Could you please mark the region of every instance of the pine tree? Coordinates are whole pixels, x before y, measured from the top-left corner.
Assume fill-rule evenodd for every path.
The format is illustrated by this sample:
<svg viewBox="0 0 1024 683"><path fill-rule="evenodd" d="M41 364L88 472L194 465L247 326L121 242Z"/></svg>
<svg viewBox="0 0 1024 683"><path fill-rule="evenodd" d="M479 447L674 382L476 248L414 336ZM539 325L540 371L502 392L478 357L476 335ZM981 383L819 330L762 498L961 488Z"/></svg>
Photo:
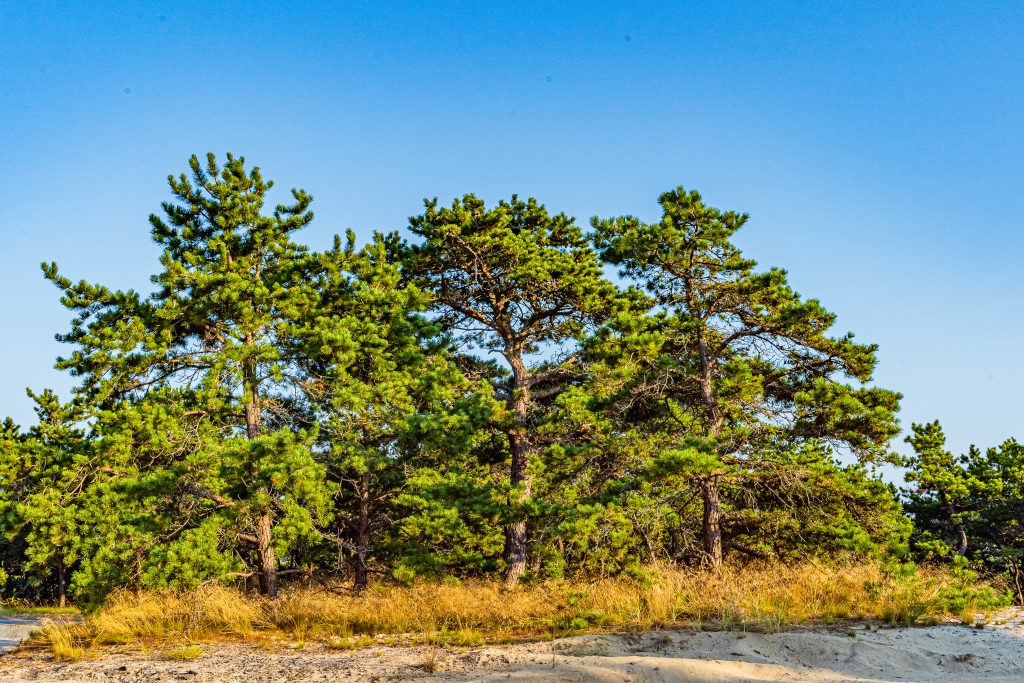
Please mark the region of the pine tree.
<svg viewBox="0 0 1024 683"><path fill-rule="evenodd" d="M302 331L309 371L303 388L311 405L311 418L320 425L321 459L328 467L329 477L339 485L335 498L338 548L351 558L357 591L367 588L371 559L387 556L384 535L410 513L395 501L400 494L409 495L416 489L410 482L419 468L437 468L439 451L449 460L466 451L474 427L491 412L484 393L465 379L451 360L437 327L421 317L429 302L428 294L402 279L397 258L400 243L396 235L375 235L371 243L357 252L354 235L350 232L345 247L337 237L334 249L319 256L322 264L317 283L321 301L315 316Z"/></svg>
<svg viewBox="0 0 1024 683"><path fill-rule="evenodd" d="M914 550L925 560L951 558L955 564L970 563L987 573L1004 573L1012 583L1019 599L1024 600L1024 461L1024 446L1012 438L985 451L972 445L966 453L956 456L946 449L944 432L938 421L914 425L908 440L915 453L907 460L906 508L915 521Z"/></svg>
<svg viewBox="0 0 1024 683"><path fill-rule="evenodd" d="M9 539L20 539L24 548L24 561L20 569L33 578L37 586L52 582L58 604L63 607L66 602L69 574L80 552L79 522L82 490L87 487L93 473L89 441L81 425L82 415L80 408L72 403L62 403L53 391L47 389L41 393L27 392L35 404L38 423L22 435L10 422L5 429L5 437L0 445L0 525Z"/></svg>
<svg viewBox="0 0 1024 683"><path fill-rule="evenodd" d="M622 274L643 283L663 313L655 322L656 352L650 359L648 372L632 390L652 397L677 425L681 446L691 438L689 465L698 478L703 502L703 545L707 563L719 568L723 558L721 480L749 465L765 445L793 439L825 439L846 445L864 459L883 457L886 444L898 432L895 416L900 395L882 389L844 384L835 379L843 375L861 384L870 380L875 363L876 346L855 344L851 335L832 337L827 335L836 318L813 299L803 300L789 287L784 270L755 271L756 262L744 257L731 240L748 216L707 207L698 193L679 188L661 195L662 220L650 225L632 217L593 221L596 243L604 260L622 267Z"/></svg>
<svg viewBox="0 0 1024 683"><path fill-rule="evenodd" d="M573 220L564 214L551 214L533 198L524 201L515 196L489 210L479 198L467 195L447 208L439 208L436 200L426 202L425 212L409 220L412 232L423 240L411 249L408 270L430 294L444 324L465 348L499 354L511 372L495 385L496 395L505 402L510 417L505 428L510 462L508 472L516 509L505 523L505 582L516 585L526 570L528 541L527 504L531 501L536 461L542 446L535 435L538 417L535 390L567 373L577 358L575 345L588 328L608 315L617 291L602 275L600 264L588 242Z"/></svg>
<svg viewBox="0 0 1024 683"><path fill-rule="evenodd" d="M58 274L55 263L44 267L45 274L63 291L63 304L78 314L69 333L58 338L78 348L57 366L83 378L79 394L101 407L123 400L141 401L155 388L185 386L199 395L197 409L227 430L224 436L243 435L249 445L238 445L223 456L234 460L254 488L238 493L246 503L197 486L185 486L186 491L219 507L245 507L246 514L238 519L237 537L253 541L261 590L272 597L277 592L274 524L293 501L275 483L280 476L273 449L292 460L288 466L313 478L308 490L322 474L300 436L293 434L292 400L288 382L296 366L294 328L316 306L317 294L311 283L312 258L291 236L312 221L311 197L302 190L292 190L293 204L276 206L270 216L263 213L266 195L274 183L264 180L258 167L247 172L243 159L228 155L223 167L209 153L205 169L194 155L189 162L192 176L168 177L176 202L163 203L165 218L150 216L153 239L162 248L161 269L152 279L159 289L147 299L132 291L124 292L72 281Z"/></svg>
<svg viewBox="0 0 1024 683"><path fill-rule="evenodd" d="M149 223L161 255L151 294L68 280L53 263L43 267L75 318L60 339L73 349L56 364L80 381L69 403L49 391L34 395L39 423L24 432L8 419L0 430L0 580L6 592L95 606L114 588L174 589L255 576L260 591L273 597L283 574L351 576L360 591L376 572L397 578L480 576L503 569L510 588L525 576L642 574L647 562L722 563L726 550L751 559L904 557L909 528L894 494L869 467L887 459L900 395L870 385L877 349L832 332L836 316L792 290L782 269L759 270L734 244L747 216L706 207L698 194L680 189L661 195L662 219L650 225L632 217L593 221L594 234L585 236L570 217L514 196L491 207L469 194L442 208L433 200L409 224L418 242L409 247L393 232L357 249L353 233L323 253L310 252L294 238L312 219L310 196L294 189L289 203L266 208L273 184L231 154L221 166L212 154L169 182L173 197ZM917 524L912 547L922 556L950 556L1022 582L1024 448L1015 441L953 457L937 424L914 427L907 507ZM611 263L650 292L618 288L602 274Z"/></svg>
<svg viewBox="0 0 1024 683"><path fill-rule="evenodd" d="M938 517L943 525L948 525L953 537L951 547L955 554L962 556L968 552L969 542L964 516L970 514L971 506L981 504L978 494L983 483L971 474L970 469L964 466L969 460L978 461L980 454L974 448L968 457L957 458L945 448L945 437L942 427L937 420L930 423L912 425L912 434L905 439L913 447L915 454L911 461L911 467L906 476L907 482L915 482L911 507L919 517ZM937 506L936 510L930 514L923 509Z"/></svg>

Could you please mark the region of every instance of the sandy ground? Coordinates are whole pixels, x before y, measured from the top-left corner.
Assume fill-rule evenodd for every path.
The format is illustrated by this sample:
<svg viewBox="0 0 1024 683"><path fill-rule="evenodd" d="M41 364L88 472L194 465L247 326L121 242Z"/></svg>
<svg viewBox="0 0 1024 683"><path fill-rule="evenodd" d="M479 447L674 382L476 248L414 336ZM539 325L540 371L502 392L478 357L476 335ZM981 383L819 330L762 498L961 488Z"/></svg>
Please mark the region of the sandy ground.
<svg viewBox="0 0 1024 683"><path fill-rule="evenodd" d="M0 680L13 683L69 681L190 682L382 681L585 681L650 683L673 681L784 681L801 682L964 681L1007 682L1024 680L1024 611L1005 610L983 629L952 625L906 629L802 629L774 634L681 630L575 637L550 642L465 648L396 647L374 646L355 651L336 651L317 646L270 650L238 645L206 646L202 657L190 662L167 661L160 651L112 650L94 658L72 663L55 662L41 651L17 650L0 657ZM0 637L10 639L12 625L0 625ZM429 661L436 662L436 671L427 671Z"/></svg>
<svg viewBox="0 0 1024 683"><path fill-rule="evenodd" d="M30 631L38 626L40 619L36 616L12 614L0 614L0 653L14 649L21 641L29 635Z"/></svg>

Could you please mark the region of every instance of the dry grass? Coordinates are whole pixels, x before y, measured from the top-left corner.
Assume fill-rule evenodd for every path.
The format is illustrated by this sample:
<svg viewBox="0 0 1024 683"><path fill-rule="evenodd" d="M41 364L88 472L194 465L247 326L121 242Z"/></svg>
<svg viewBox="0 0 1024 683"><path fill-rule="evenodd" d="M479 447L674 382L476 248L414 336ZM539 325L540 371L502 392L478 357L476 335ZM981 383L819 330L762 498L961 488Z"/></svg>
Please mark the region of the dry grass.
<svg viewBox="0 0 1024 683"><path fill-rule="evenodd" d="M427 673L437 673L441 668L440 654L436 645L427 649L423 656L421 664L421 669Z"/></svg>
<svg viewBox="0 0 1024 683"><path fill-rule="evenodd" d="M82 623L54 622L37 633L33 642L50 647L56 657L73 658L92 645L138 642L186 643L230 639L250 640L277 635L303 642L316 640L337 648L363 647L373 642L369 635L408 634L413 642L472 645L527 637L556 636L576 632L695 625L705 628L776 631L798 624L839 622L854 619L907 625L940 618L950 609L943 593L955 584L955 578L939 569L889 573L877 565L829 566L810 565L727 568L720 573L690 570L652 570L648 581L617 578L589 582L552 581L507 592L495 581L468 582L457 586L425 582L410 586L377 586L359 596L307 588L288 589L276 601L212 585L189 592L117 593L97 612L87 616ZM969 613L977 605L966 604L956 609Z"/></svg>
<svg viewBox="0 0 1024 683"><path fill-rule="evenodd" d="M44 622L44 629L39 633L44 633L50 650L55 660L62 661L76 661L84 657L85 650L80 637L80 624L63 620Z"/></svg>

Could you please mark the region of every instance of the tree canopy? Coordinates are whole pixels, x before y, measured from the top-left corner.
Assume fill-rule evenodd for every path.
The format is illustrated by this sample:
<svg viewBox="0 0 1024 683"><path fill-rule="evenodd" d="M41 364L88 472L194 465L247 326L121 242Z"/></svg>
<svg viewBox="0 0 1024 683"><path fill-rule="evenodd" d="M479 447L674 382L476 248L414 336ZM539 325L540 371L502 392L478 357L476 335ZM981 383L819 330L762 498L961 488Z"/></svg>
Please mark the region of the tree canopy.
<svg viewBox="0 0 1024 683"><path fill-rule="evenodd" d="M38 420L24 428L7 419L0 429L0 591L24 599L93 605L118 588L190 587L209 580L250 585L272 598L286 581L336 581L364 591L372 582L502 576L508 588L545 577L641 575L652 562L719 567L726 561L954 558L1020 579L1020 446L1014 441L957 458L946 451L939 423L914 426L907 488L900 493L882 480L874 465L897 461L890 451L901 395L872 383L877 348L834 330L836 319L817 299L800 297L780 268L759 269L734 243L748 216L709 207L697 192L677 188L660 196L661 220L594 217L587 232L572 217L515 195L490 205L470 194L444 205L429 199L404 231L377 232L362 246L350 230L321 252L302 245L297 235L313 221L312 198L299 188L274 205L274 184L242 157L209 155L169 181L170 198L148 224L159 253L148 293L71 280L53 263L42 265L72 320L58 338L70 350L55 363L76 380L70 397L30 390Z"/></svg>
<svg viewBox="0 0 1024 683"><path fill-rule="evenodd" d="M897 433L898 393L859 385L869 380L875 365L875 346L855 344L852 334L829 336L835 317L815 299L803 300L788 284L784 270L755 271L756 262L743 256L732 240L747 221L747 215L707 207L698 193L680 188L661 195L662 220L650 225L632 217L593 221L602 258L622 268L622 275L641 282L657 304L659 312L641 323L650 337L644 339L645 363L632 381L630 392L643 394L648 414L666 410L670 420L657 419L658 426L673 431L675 447L686 450L686 465L699 482L703 503L703 546L707 561L717 568L723 561L722 518L719 484L724 477L745 476L749 470L775 464L765 457L778 446L816 440L847 446L863 459L882 458L887 444ZM632 320L626 329L630 335L637 335ZM842 384L844 376L859 384Z"/></svg>

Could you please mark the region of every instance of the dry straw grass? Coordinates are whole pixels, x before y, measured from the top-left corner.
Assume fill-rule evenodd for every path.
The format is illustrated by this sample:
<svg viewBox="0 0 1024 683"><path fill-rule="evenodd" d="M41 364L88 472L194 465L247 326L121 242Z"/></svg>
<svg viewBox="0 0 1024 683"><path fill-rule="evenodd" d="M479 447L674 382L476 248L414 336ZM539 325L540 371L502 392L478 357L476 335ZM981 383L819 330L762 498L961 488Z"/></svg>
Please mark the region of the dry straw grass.
<svg viewBox="0 0 1024 683"><path fill-rule="evenodd" d="M691 570L650 570L648 581L614 578L591 582L551 581L507 592L495 581L474 581L459 585L420 583L410 586L377 586L360 595L296 586L273 601L220 586L205 586L189 592L117 592L98 612L86 616L82 623L54 622L35 635L33 642L50 647L56 657L73 658L92 645L139 642L180 643L281 636L300 641L316 640L335 648L362 647L373 641L367 636L406 633L413 642L474 645L484 642L582 632L694 625L706 628L775 631L800 623L831 623L852 619L912 624L943 616L949 605L938 597L955 580L944 571L923 569L893 574L876 565L822 566L807 564L794 567L780 566L727 568L720 573Z"/></svg>
<svg viewBox="0 0 1024 683"><path fill-rule="evenodd" d="M60 619L58 620L45 620L43 628L40 632L33 634L33 638L43 638L56 661L77 661L85 656L85 649L81 635L82 629L81 625L71 621Z"/></svg>

